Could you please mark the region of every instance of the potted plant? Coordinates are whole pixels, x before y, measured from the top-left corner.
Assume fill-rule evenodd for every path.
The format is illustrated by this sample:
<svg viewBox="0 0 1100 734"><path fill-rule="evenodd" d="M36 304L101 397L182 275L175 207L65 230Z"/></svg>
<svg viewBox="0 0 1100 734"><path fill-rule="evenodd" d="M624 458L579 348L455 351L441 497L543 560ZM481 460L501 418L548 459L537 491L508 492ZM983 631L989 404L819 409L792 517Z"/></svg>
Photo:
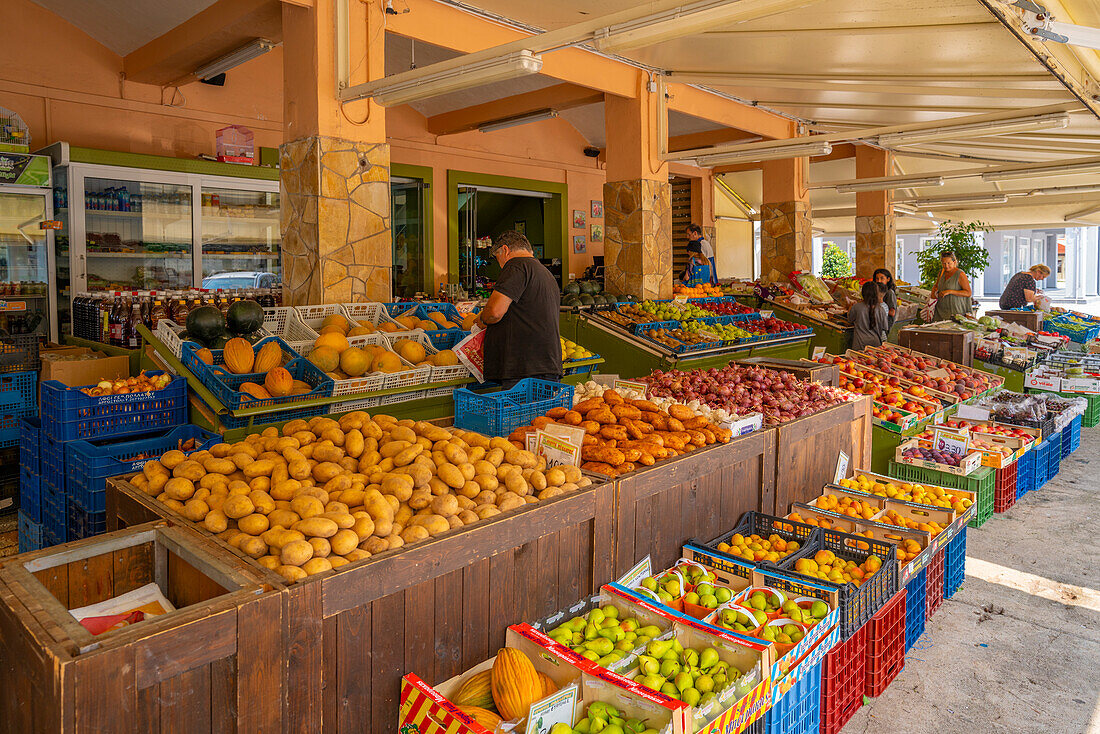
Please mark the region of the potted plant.
<svg viewBox="0 0 1100 734"><path fill-rule="evenodd" d="M936 238L926 249L912 253L916 255L920 271L921 287L930 288L936 283L942 268L940 254L949 250L955 252L960 268L972 279L985 271L989 263L989 253L977 240L974 233L992 231L992 227L982 222L952 222L948 221L939 225Z"/></svg>

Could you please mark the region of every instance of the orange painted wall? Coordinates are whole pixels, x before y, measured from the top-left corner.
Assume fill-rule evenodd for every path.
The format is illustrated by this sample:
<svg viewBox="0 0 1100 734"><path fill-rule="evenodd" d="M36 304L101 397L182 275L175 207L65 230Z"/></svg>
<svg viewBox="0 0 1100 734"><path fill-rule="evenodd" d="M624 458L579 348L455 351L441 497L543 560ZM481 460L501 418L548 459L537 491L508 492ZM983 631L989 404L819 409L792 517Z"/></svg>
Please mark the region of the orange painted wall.
<svg viewBox="0 0 1100 734"><path fill-rule="evenodd" d="M228 124L243 124L254 131L257 146L277 147L283 139L283 63L281 47L228 73L226 87L215 87L194 83L167 89L121 80L122 59L69 23L28 0L6 0L5 62L0 67L0 105L18 112L30 126L34 149L62 140L83 147L188 158L214 152L216 130ZM582 154L588 142L567 121L556 119L488 133L470 132L438 138L427 131L424 117L408 106L387 110L387 130L392 162L432 167L434 174L432 197L434 231L432 235L437 283L447 277L447 170L457 170L564 183L568 185L568 212L578 208L587 212L587 230L568 230L569 273L579 276L604 247L590 242L592 223L590 201L602 199L603 164ZM572 254L572 236L586 235L586 254Z"/></svg>

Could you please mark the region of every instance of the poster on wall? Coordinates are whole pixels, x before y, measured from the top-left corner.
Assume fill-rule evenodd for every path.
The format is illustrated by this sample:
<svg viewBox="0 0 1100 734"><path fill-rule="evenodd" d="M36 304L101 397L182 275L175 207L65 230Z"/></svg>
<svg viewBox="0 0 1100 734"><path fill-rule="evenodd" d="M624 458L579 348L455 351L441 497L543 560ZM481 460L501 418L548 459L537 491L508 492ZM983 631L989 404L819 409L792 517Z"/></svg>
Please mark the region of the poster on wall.
<svg viewBox="0 0 1100 734"><path fill-rule="evenodd" d="M592 224L591 226L590 241L594 244L603 242L603 226L598 224Z"/></svg>
<svg viewBox="0 0 1100 734"><path fill-rule="evenodd" d="M582 210L573 210L573 229L586 229L586 213Z"/></svg>
<svg viewBox="0 0 1100 734"><path fill-rule="evenodd" d="M579 254L586 252L586 239L585 235L578 235L573 237L573 252Z"/></svg>
<svg viewBox="0 0 1100 734"><path fill-rule="evenodd" d="M603 200L591 200L591 218L603 218Z"/></svg>
<svg viewBox="0 0 1100 734"><path fill-rule="evenodd" d="M514 221L514 230L520 234L526 235L526 220L522 221Z"/></svg>

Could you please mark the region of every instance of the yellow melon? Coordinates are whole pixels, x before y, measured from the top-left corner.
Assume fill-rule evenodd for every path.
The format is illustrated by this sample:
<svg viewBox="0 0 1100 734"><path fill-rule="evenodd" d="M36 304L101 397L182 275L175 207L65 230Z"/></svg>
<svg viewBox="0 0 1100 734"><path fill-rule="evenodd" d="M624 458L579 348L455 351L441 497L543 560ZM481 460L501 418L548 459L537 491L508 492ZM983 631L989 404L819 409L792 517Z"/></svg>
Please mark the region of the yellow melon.
<svg viewBox="0 0 1100 734"><path fill-rule="evenodd" d="M372 333L374 333L375 329L359 326L351 328L348 332L346 336L351 337L365 335Z"/></svg>
<svg viewBox="0 0 1100 734"><path fill-rule="evenodd" d="M413 316L397 316L394 320L407 329L412 329L417 328L418 321L420 320Z"/></svg>
<svg viewBox="0 0 1100 734"><path fill-rule="evenodd" d="M447 321L446 315L441 312L436 311L428 312L428 318L437 323L442 324Z"/></svg>
<svg viewBox="0 0 1100 734"><path fill-rule="evenodd" d="M422 320L417 322L416 328L432 331L438 330L440 328L438 324L434 321L428 320Z"/></svg>
<svg viewBox="0 0 1100 734"><path fill-rule="evenodd" d="M463 330L470 331L472 328L473 324L477 319L478 314L474 313L470 313L463 317L462 324Z"/></svg>
<svg viewBox="0 0 1100 734"><path fill-rule="evenodd" d="M327 373L333 371L339 366L340 358L340 354L337 350L330 346L317 346L312 350L308 356L308 360L322 371Z"/></svg>
<svg viewBox="0 0 1100 734"><path fill-rule="evenodd" d="M453 366L459 363L457 356L451 349L445 349L432 356L433 363L437 366Z"/></svg>
<svg viewBox="0 0 1100 734"><path fill-rule="evenodd" d="M321 335L315 343L314 348L323 347L330 347L339 353L344 352L349 346L347 339L342 333L329 332Z"/></svg>
<svg viewBox="0 0 1100 734"><path fill-rule="evenodd" d="M401 340L395 345L398 353L406 360L414 364L417 364L425 360L426 352L425 348L420 344L414 341L405 339L407 340Z"/></svg>
<svg viewBox="0 0 1100 734"><path fill-rule="evenodd" d="M341 334L341 335L345 334L345 329L337 325L332 325L330 324L321 328L319 332L320 334L333 333Z"/></svg>
<svg viewBox="0 0 1100 734"><path fill-rule="evenodd" d="M351 377L357 377L365 373L370 366L371 360L367 353L358 348L352 347L340 354L340 369Z"/></svg>
<svg viewBox="0 0 1100 734"><path fill-rule="evenodd" d="M322 328L329 326L337 326L342 332L346 333L349 327L347 320L342 314L330 314L323 319L322 324Z"/></svg>
<svg viewBox="0 0 1100 734"><path fill-rule="evenodd" d="M400 331L402 327L398 324L390 322L383 322L378 326L378 330L382 332L391 333L395 332Z"/></svg>
<svg viewBox="0 0 1100 734"><path fill-rule="evenodd" d="M405 367L396 353L389 351L385 351L376 355L372 363L372 371L391 373L400 371L406 368Z"/></svg>
<svg viewBox="0 0 1100 734"><path fill-rule="evenodd" d="M442 322L441 326L447 329L458 328L458 324L448 320Z"/></svg>

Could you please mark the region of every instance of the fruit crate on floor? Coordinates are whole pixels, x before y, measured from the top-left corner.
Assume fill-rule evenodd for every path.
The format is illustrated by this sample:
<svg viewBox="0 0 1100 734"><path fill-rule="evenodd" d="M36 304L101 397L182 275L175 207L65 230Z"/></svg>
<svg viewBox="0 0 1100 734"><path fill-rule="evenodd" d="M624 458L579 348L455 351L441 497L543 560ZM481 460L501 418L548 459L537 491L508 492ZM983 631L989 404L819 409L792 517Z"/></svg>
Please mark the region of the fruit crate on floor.
<svg viewBox="0 0 1100 734"><path fill-rule="evenodd" d="M20 466L29 472L36 475L41 473L39 451L39 438L41 430L40 420L34 416L25 416L20 419L20 447L19 456Z"/></svg>
<svg viewBox="0 0 1100 734"><path fill-rule="evenodd" d="M185 455L220 442L220 438L194 425L177 426L163 435L107 444L95 444L85 441L67 442L64 447L69 496L77 502L87 513L100 514L105 511L105 480L109 477L133 473L141 470L145 462L158 457L169 450L178 449L188 441L193 441L193 447L185 450Z"/></svg>
<svg viewBox="0 0 1100 734"><path fill-rule="evenodd" d="M19 466L19 510L34 522L41 522L41 481L39 475L29 472L25 467Z"/></svg>
<svg viewBox="0 0 1100 734"><path fill-rule="evenodd" d="M994 513L1004 513L1015 504L1017 495L1018 469L1019 461L1015 461L1004 467L996 470L995 479Z"/></svg>
<svg viewBox="0 0 1100 734"><path fill-rule="evenodd" d="M1079 447L1081 438L1082 416L1077 416L1062 430L1061 451L1061 458L1065 459Z"/></svg>
<svg viewBox="0 0 1100 734"><path fill-rule="evenodd" d="M1050 446L1048 447L1047 460L1048 464L1047 469L1047 480L1048 482L1059 474L1062 460L1062 453L1061 449L1062 441L1060 434L1056 434L1049 440Z"/></svg>
<svg viewBox="0 0 1100 734"><path fill-rule="evenodd" d="M1034 469L1034 478L1032 486L1033 491L1040 489L1051 479L1049 455L1056 450L1060 451L1060 440L1056 440L1058 437L1051 437L1038 444L1032 451L1034 455L1033 463Z"/></svg>
<svg viewBox="0 0 1100 734"><path fill-rule="evenodd" d="M765 725L764 729L766 734L815 734L820 731L822 661L818 661L802 674L786 693L783 693L765 715Z"/></svg>
<svg viewBox="0 0 1100 734"><path fill-rule="evenodd" d="M927 567L919 573L913 576L906 588L905 641L905 649L906 653L913 646L923 633L925 628L926 614Z"/></svg>
<svg viewBox="0 0 1100 734"><path fill-rule="evenodd" d="M187 396L187 379L175 376L164 388L155 391L94 397L54 380L43 382L41 388L41 409L42 431L60 441L67 441L79 439L93 440L142 434L186 423L188 411ZM148 372L149 375L165 374L160 372Z"/></svg>
<svg viewBox="0 0 1100 734"><path fill-rule="evenodd" d="M39 339L37 334L15 334L0 337L0 373L23 372L37 372L40 366L39 355Z"/></svg>
<svg viewBox="0 0 1100 734"><path fill-rule="evenodd" d="M18 549L20 553L23 553L39 549L43 547L42 543L43 529L41 524L31 519L20 510L17 519L18 541Z"/></svg>
<svg viewBox="0 0 1100 734"><path fill-rule="evenodd" d="M37 372L0 373L0 449L18 446L21 441L21 429L20 418L37 414L37 403L36 394Z"/></svg>
<svg viewBox="0 0 1100 734"><path fill-rule="evenodd" d="M847 640L834 647L823 659L820 707L820 734L837 734L848 722L863 704L867 671L867 645L871 625L869 621Z"/></svg>
<svg viewBox="0 0 1100 734"><path fill-rule="evenodd" d="M322 371L306 359L300 356L284 341L276 337L266 337L252 346L254 356L268 343L276 343L282 351L282 357L290 359L283 366L290 374L292 379L304 382L311 387L310 392L299 395L258 399L240 389L244 383L264 384L266 373L248 373L236 374L217 368L224 365L224 350L211 350L213 364L209 365L198 358L199 347L191 341L184 344L182 362L211 393L229 410L278 406L292 408L295 402L332 396L334 382Z"/></svg>
<svg viewBox="0 0 1100 734"><path fill-rule="evenodd" d="M975 517L968 523L972 527L980 527L993 515L995 490L995 470L989 467L982 467L970 475L962 476L897 462L891 460L888 465L888 476L911 482L965 490L975 493L977 497L977 508Z"/></svg>
<svg viewBox="0 0 1100 734"><path fill-rule="evenodd" d="M926 586L925 605L926 609L925 620L930 620L943 601L943 594L945 579L945 548L941 548L941 550L935 554L926 567Z"/></svg>
<svg viewBox="0 0 1100 734"><path fill-rule="evenodd" d="M867 649L866 678L864 694L869 697L877 697L887 688L904 667L905 653L906 589L901 589L869 622Z"/></svg>
<svg viewBox="0 0 1100 734"><path fill-rule="evenodd" d="M1082 427L1087 428L1091 428L1100 424L1100 395L1091 395L1086 397L1088 401L1088 406L1084 414L1082 422Z"/></svg>
<svg viewBox="0 0 1100 734"><path fill-rule="evenodd" d="M944 578L943 595L945 599L950 599L959 589L965 578L967 528L963 527L961 531L944 549Z"/></svg>
<svg viewBox="0 0 1100 734"><path fill-rule="evenodd" d="M68 510L68 497L48 484L43 484L41 488L42 506L43 546L67 542Z"/></svg>
<svg viewBox="0 0 1100 734"><path fill-rule="evenodd" d="M1036 446L1033 446L1015 462L1017 468L1016 483L1016 499L1018 500L1025 494L1034 489L1035 475L1035 470Z"/></svg>
<svg viewBox="0 0 1100 734"><path fill-rule="evenodd" d="M464 388L454 390L455 426L490 436L505 436L555 407L571 408L574 390L572 386L530 378L519 381L513 388L494 393L478 394Z"/></svg>
<svg viewBox="0 0 1100 734"><path fill-rule="evenodd" d="M787 542L797 542L802 549L818 533L818 528L804 523L753 511L749 511L744 514L736 527L720 536L702 545L711 550L722 553L719 549L720 543L727 543L735 535L741 535L746 538L755 534L765 539L774 533ZM737 559L743 563L744 559Z"/></svg>
<svg viewBox="0 0 1100 734"><path fill-rule="evenodd" d="M794 570L798 561L805 558L813 558L819 551L829 551L839 558L861 564L871 555L877 556L882 562L882 566L858 587L852 583L839 584L814 578L814 582L837 589L840 614L839 627L842 640L846 640L861 627L896 594L899 587L899 569L894 545L879 540L856 536L830 529L821 528L817 534L813 536L797 551L782 559L777 565L784 574L799 574Z"/></svg>

